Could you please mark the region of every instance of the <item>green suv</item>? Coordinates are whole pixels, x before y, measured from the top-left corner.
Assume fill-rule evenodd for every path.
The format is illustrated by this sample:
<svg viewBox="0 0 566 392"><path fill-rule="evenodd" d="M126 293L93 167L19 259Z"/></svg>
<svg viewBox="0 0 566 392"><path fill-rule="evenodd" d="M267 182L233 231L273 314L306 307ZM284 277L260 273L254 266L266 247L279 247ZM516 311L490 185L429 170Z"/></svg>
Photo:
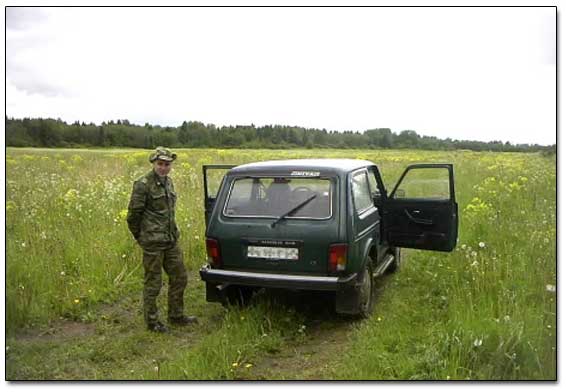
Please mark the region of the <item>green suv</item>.
<svg viewBox="0 0 566 392"><path fill-rule="evenodd" d="M335 292L335 312L367 316L371 312L375 278L382 274L395 271L400 263L400 248L412 248L442 251L450 251L456 246L458 227L458 211L455 199L453 168L451 164L418 164L407 167L393 190L387 194L377 165L369 161L345 159L296 159L245 164L236 167L228 165L204 165L204 176L207 264L200 269L200 276L206 283L206 297L209 302L233 303L246 301L259 288L276 288Z"/></svg>

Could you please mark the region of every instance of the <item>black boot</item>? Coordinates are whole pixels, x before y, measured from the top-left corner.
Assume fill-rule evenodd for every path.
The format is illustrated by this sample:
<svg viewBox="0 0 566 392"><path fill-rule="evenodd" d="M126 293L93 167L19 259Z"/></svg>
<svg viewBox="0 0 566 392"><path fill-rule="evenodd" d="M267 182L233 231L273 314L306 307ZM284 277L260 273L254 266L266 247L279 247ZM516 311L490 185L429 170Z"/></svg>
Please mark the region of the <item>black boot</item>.
<svg viewBox="0 0 566 392"><path fill-rule="evenodd" d="M159 321L155 321L157 322L150 323L147 325L147 329L150 331L160 333L166 333L168 332L168 328L163 324Z"/></svg>
<svg viewBox="0 0 566 392"><path fill-rule="evenodd" d="M196 317L192 316L181 316L179 317L170 317L169 319L169 323L173 325L184 326L195 323L198 323L198 319Z"/></svg>

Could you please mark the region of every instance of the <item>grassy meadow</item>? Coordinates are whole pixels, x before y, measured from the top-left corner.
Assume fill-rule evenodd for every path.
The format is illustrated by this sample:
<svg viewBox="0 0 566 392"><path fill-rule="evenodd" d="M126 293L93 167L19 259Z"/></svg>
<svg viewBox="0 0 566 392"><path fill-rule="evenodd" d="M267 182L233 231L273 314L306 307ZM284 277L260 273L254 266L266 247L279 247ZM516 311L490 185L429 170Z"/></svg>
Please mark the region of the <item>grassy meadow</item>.
<svg viewBox="0 0 566 392"><path fill-rule="evenodd" d="M180 150L172 175L178 195L177 222L182 233L180 241L191 281L186 292L186 312L199 316L199 326L173 330L170 334L158 335L145 331L141 311L142 276L141 251L129 234L125 218L133 180L149 170L148 151L116 149L97 150L27 149L7 148L6 157L6 378L10 380L103 379L266 379L427 380L556 380L556 158L537 154L458 151L444 152L400 150ZM255 161L307 157L337 157L367 159L377 163L389 190L409 163L453 162L460 219L458 248L450 253L404 250L400 272L380 279L374 313L368 320L345 319L333 314L324 299L269 293L257 296L251 307L224 309L219 305L206 303L198 270L205 261L202 165L216 163L237 164ZM166 306L163 291L159 306Z"/></svg>

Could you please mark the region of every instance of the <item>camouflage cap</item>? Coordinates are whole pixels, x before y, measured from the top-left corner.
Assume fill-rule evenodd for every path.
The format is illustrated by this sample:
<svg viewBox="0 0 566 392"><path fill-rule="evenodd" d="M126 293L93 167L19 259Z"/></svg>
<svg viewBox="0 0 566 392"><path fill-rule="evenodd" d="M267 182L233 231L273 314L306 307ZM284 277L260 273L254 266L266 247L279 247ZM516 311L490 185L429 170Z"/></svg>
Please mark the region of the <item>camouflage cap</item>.
<svg viewBox="0 0 566 392"><path fill-rule="evenodd" d="M163 147L157 147L155 151L150 154L149 161L153 163L154 161L158 160L169 161L169 162L173 161L177 158L177 154L171 152L171 150L167 148Z"/></svg>

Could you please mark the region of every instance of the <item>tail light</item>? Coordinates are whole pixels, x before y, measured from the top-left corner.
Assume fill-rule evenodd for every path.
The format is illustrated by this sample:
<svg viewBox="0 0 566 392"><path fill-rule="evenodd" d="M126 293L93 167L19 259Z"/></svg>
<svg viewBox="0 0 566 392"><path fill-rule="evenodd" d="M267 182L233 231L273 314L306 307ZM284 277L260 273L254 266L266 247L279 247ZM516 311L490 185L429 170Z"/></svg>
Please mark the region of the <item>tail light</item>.
<svg viewBox="0 0 566 392"><path fill-rule="evenodd" d="M329 250L329 257L328 261L329 267L330 272L337 272L344 271L346 267L347 259L347 254L348 248L347 244L331 244Z"/></svg>
<svg viewBox="0 0 566 392"><path fill-rule="evenodd" d="M219 244L217 240L210 238L206 238L206 246L208 258L208 263L215 267L221 267L222 263Z"/></svg>

